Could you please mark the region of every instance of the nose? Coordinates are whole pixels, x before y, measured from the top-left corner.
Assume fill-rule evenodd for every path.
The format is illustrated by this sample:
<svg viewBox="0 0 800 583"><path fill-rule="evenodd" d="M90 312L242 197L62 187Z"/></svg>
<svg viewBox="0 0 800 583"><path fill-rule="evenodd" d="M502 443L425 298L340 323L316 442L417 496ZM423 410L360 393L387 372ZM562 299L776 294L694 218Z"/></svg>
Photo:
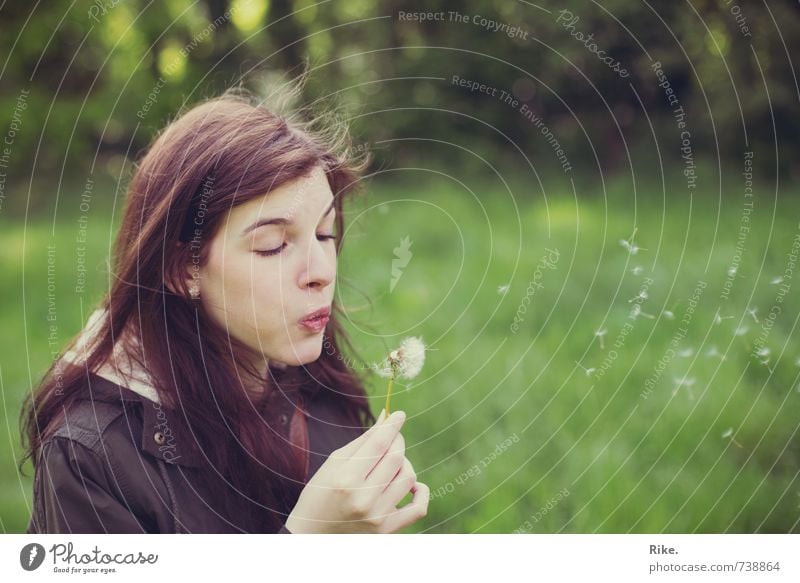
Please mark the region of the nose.
<svg viewBox="0 0 800 583"><path fill-rule="evenodd" d="M308 249L300 279L300 286L304 289L317 289L322 290L329 286L335 279L336 275L336 267L337 257L333 243L326 241L318 241L315 236Z"/></svg>

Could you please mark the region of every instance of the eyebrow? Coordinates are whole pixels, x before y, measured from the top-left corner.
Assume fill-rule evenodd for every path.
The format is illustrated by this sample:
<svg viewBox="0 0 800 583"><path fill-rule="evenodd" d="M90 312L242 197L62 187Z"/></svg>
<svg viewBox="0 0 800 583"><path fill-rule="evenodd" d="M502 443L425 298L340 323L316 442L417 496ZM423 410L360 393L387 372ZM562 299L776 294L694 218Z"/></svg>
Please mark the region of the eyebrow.
<svg viewBox="0 0 800 583"><path fill-rule="evenodd" d="M263 218L258 220L243 230L242 235L243 236L252 231L260 227L270 225L292 225L292 220L282 217L278 218ZM323 215L323 218L329 215L334 208L335 202L335 198Z"/></svg>

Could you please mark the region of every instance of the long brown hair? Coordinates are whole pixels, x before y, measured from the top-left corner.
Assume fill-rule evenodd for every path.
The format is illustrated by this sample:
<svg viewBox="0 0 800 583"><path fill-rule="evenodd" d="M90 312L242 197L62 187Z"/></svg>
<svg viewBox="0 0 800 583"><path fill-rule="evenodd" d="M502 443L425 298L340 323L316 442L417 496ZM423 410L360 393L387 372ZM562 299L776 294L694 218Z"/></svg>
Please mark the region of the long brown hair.
<svg viewBox="0 0 800 583"><path fill-rule="evenodd" d="M342 196L353 191L368 160L352 158L346 129L340 124L324 125L329 118L300 119L301 109L285 114L264 106L252 93L238 89L195 105L161 131L134 170L113 254L113 282L101 305L108 315L80 366L54 361L39 386L24 402L21 425L26 452L19 469L30 457L35 465L39 448L58 426L65 410L87 394L86 370L95 372L111 357L115 343L126 331L140 346L131 356L149 375L164 407L174 410L194 445L207 455L209 483L213 474L224 478L226 513L246 517L240 529L249 532L276 532L305 485L298 456L287 452L286 442L270 430L258 413L278 388L328 392L356 428L374 422L361 381L348 366L339 346L349 343L337 318L340 308L335 302L324 338L324 349L318 361L277 372L271 366L260 398L235 385L242 369L257 378L264 375L250 367L244 346L211 321L186 290L186 269L199 250L187 244L187 225L201 229L200 264L207 260L208 245L228 210L304 175L319 165L325 170L336 203L336 253L341 249L343 230ZM241 511L249 498L249 511Z"/></svg>

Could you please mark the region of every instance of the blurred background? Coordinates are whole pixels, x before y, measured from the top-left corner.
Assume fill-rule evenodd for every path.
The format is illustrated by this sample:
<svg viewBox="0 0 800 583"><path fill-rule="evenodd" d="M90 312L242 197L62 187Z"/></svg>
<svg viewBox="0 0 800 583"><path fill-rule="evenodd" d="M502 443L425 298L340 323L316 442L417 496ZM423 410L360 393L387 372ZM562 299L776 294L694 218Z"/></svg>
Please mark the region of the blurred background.
<svg viewBox="0 0 800 583"><path fill-rule="evenodd" d="M0 383L4 429L0 438L0 531L23 532L31 510L31 466L20 476L18 416L22 400L102 297L110 280L107 261L132 167L157 131L186 106L241 84L265 94L303 71L310 73L304 102L323 109L335 108L351 125L354 148L374 158L362 195L350 202L337 292L355 348L353 366L363 374L376 414L385 400L385 382L365 371L408 335L421 335L431 347L423 372L409 384L398 383L391 403L410 414L404 428L408 456L432 493L428 516L409 530L413 532L800 532L800 349L797 332L800 282L794 277L800 252L800 107L796 59L800 52L800 5L794 1L697 0L654 4L634 1L580 2L397 2L282 0L60 1L30 3L14 0L0 4Z"/></svg>

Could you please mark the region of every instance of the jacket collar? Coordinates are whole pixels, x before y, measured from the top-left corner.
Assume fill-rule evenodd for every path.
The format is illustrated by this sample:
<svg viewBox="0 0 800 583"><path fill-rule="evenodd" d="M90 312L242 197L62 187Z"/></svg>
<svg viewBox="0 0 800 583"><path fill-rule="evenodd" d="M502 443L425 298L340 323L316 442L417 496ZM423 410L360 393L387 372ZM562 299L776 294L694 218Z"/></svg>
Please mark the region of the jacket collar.
<svg viewBox="0 0 800 583"><path fill-rule="evenodd" d="M141 407L143 425L139 443L140 449L150 455L167 463L198 468L203 466L202 453L189 446L190 436L180 435L169 421L180 412L163 408L158 401L152 400L126 387L94 373L90 373L90 395L93 400L105 402L120 403L124 405Z"/></svg>
<svg viewBox="0 0 800 583"><path fill-rule="evenodd" d="M90 388L92 398L109 402L134 404L141 406L143 425L139 448L156 458L171 464L199 468L204 466L204 454L195 447L192 434L180 434L186 430L184 425L170 421L182 413L178 410L162 407L158 395L147 372L141 369L122 346L139 346L133 335L123 334L123 338L117 341L112 356L113 365L106 362L96 373L90 372L91 379ZM276 399L266 419L276 432L283 434L286 440L298 445L308 446L302 436L307 433L302 395L298 392L292 392L291 396L284 394L282 398ZM65 360L78 364L83 351L93 342L107 312L99 308L90 317L74 349L64 355ZM272 363L277 368L286 368L280 363Z"/></svg>

